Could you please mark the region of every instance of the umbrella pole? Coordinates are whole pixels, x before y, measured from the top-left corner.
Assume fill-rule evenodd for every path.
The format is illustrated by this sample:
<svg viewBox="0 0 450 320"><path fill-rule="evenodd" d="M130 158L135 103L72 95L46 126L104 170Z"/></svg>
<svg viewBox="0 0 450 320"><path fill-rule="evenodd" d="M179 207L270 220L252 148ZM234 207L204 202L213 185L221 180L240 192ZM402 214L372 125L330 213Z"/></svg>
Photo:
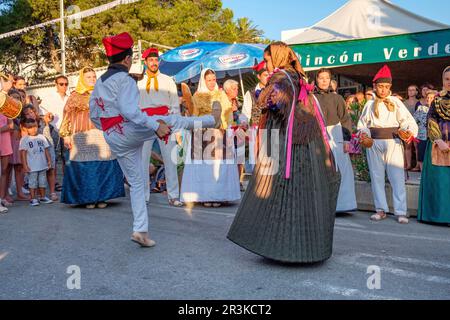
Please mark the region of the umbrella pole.
<svg viewBox="0 0 450 320"><path fill-rule="evenodd" d="M241 69L239 69L239 75L241 88L242 94L243 99L245 95L244 89L243 80L241 72Z"/></svg>

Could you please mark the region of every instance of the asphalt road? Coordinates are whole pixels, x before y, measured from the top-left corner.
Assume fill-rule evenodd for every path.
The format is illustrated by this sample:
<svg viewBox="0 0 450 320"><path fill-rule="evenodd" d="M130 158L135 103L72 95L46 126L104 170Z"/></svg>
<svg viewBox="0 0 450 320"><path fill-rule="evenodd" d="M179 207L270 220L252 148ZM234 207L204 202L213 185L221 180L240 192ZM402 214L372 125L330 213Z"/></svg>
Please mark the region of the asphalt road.
<svg viewBox="0 0 450 320"><path fill-rule="evenodd" d="M326 262L309 266L277 264L246 251L227 240L226 235L238 205L233 205L216 209L197 207L191 210L169 207L163 195L153 195L150 210L150 231L157 244L153 249L142 249L129 240L132 221L129 199L116 201L106 209L92 211L80 208L72 208L58 203L32 208L26 203L19 203L5 215L0 215L0 299L244 299L450 299L450 228L421 224L412 219L409 225L400 225L393 218L377 223L368 220L370 213L359 213L338 217L336 221L333 257ZM367 281L379 275L379 282L373 281L379 288L368 289ZM68 285L80 284L80 289L69 289Z"/></svg>

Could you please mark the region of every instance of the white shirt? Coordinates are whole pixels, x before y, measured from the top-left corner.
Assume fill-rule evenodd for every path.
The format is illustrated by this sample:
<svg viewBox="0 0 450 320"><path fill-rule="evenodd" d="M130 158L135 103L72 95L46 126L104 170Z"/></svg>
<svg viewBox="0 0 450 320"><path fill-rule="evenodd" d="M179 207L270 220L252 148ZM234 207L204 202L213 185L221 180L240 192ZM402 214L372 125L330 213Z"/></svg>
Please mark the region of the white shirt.
<svg viewBox="0 0 450 320"><path fill-rule="evenodd" d="M242 114L247 118L247 122L250 122L252 113L253 105L253 100L250 91L247 91L244 97L243 105L242 110ZM256 90L260 90L264 89L260 86L260 83L259 82L255 89L256 92Z"/></svg>
<svg viewBox="0 0 450 320"><path fill-rule="evenodd" d="M90 117L95 126L102 131L100 118L109 118L121 115L127 120L137 124L157 131L159 127L159 123L157 121L143 113L139 107L139 92L134 79L130 76L126 67L119 65L111 65L106 73L102 75L96 83L94 90L91 95L89 103L90 105Z"/></svg>
<svg viewBox="0 0 450 320"><path fill-rule="evenodd" d="M67 92L63 98L55 89L51 93L47 99L43 100L40 109L42 110L44 115L50 112L54 115L54 119L51 123L58 132L63 119L63 113L65 105L69 97Z"/></svg>
<svg viewBox="0 0 450 320"><path fill-rule="evenodd" d="M49 169L47 159L45 153L45 149L50 146L46 138L41 134L39 134L35 136L24 136L20 141L19 150L24 150L27 152L26 157L28 166L31 172L35 172Z"/></svg>
<svg viewBox="0 0 450 320"><path fill-rule="evenodd" d="M370 132L369 128L373 127L378 128L385 128L398 127L402 129L411 131L416 138L418 131L418 127L415 120L409 111L401 101L395 97L391 96L387 98L395 104L395 108L394 112L389 112L389 111L383 102L378 105L379 117L377 118L374 113L373 106L375 101L371 100L367 102L363 110L357 126L358 130L365 133L370 137Z"/></svg>
<svg viewBox="0 0 450 320"><path fill-rule="evenodd" d="M152 78L149 92L147 92L146 87L148 79L149 78L146 72L144 79L138 82L138 86L140 95L140 108L142 109L152 107L156 107L165 106L169 107L169 114L180 114L180 109L178 93L176 85L172 78L162 73L158 72L157 76L158 82L158 91L155 90L154 85L155 82Z"/></svg>

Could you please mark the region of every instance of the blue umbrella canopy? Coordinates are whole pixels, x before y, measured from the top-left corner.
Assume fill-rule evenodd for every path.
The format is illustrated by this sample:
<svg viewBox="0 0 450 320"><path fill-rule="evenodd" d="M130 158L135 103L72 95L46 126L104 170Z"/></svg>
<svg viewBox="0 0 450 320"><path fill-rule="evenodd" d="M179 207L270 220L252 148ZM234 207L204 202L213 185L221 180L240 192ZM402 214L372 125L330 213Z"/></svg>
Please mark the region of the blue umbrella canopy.
<svg viewBox="0 0 450 320"><path fill-rule="evenodd" d="M161 72L170 76L174 75L188 66L194 62L200 59L209 53L229 45L222 42L194 42L176 48L169 51L160 56L160 68Z"/></svg>
<svg viewBox="0 0 450 320"><path fill-rule="evenodd" d="M217 72L219 77L222 75L233 74L240 70L247 71L260 61L263 59L264 50L265 46L257 44L231 44L203 56L202 58L192 63L177 73L174 77L176 82L178 83L192 79L197 78L198 76L204 68L210 68Z"/></svg>

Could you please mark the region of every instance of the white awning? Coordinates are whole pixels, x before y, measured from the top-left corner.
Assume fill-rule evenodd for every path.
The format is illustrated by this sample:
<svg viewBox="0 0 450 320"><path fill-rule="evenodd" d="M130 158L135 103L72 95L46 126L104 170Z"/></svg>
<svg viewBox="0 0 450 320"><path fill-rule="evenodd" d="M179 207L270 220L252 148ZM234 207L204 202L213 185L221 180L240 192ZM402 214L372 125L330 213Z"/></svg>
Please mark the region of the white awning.
<svg viewBox="0 0 450 320"><path fill-rule="evenodd" d="M316 43L363 39L414 33L446 29L450 27L448 25L422 17L406 10L386 0L350 0L342 7L324 19L309 28L292 30L287 30L282 32L282 41L291 44Z"/></svg>

